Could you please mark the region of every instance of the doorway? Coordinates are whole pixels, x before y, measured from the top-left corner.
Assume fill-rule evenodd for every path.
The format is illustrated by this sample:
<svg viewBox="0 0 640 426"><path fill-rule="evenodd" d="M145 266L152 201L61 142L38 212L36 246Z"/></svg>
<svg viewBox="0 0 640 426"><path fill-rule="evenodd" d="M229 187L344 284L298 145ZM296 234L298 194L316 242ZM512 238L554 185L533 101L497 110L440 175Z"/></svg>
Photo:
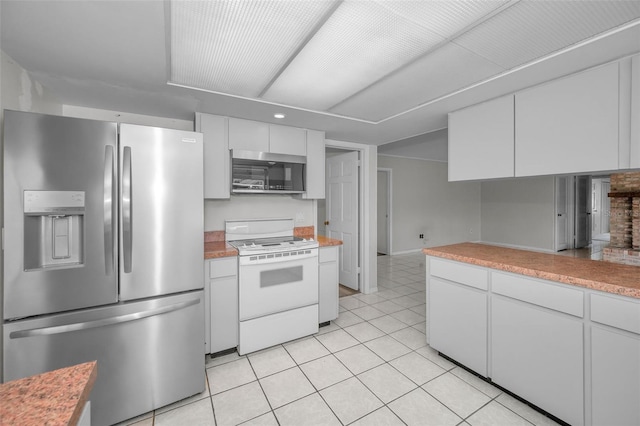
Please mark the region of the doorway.
<svg viewBox="0 0 640 426"><path fill-rule="evenodd" d="M357 151L359 164L358 169L359 185L357 193L358 205L358 237L352 249L357 250L358 289L361 293L368 294L377 292L377 266L376 249L377 227L376 191L377 151L375 146L336 140L326 139L325 144L326 159L336 153ZM317 212L315 216L317 229L320 235L327 235L324 223L326 219L326 200L316 200Z"/></svg>
<svg viewBox="0 0 640 426"><path fill-rule="evenodd" d="M598 176L592 178L592 226L591 228L592 240L609 242L610 238L609 218L610 212L610 201L608 194L610 191L610 176Z"/></svg>
<svg viewBox="0 0 640 426"><path fill-rule="evenodd" d="M555 211L556 215L554 232L555 236L555 252L570 249L578 249L587 247L591 244L592 236L592 177L587 175L579 176L561 176L555 178Z"/></svg>
<svg viewBox="0 0 640 426"><path fill-rule="evenodd" d="M326 235L331 238L341 240L338 263L339 267L339 283L354 290L359 290L360 271L359 264L360 205L360 178L359 151L331 150L326 153L326 196L324 226Z"/></svg>
<svg viewBox="0 0 640 426"><path fill-rule="evenodd" d="M378 168L377 175L377 237L377 251L378 255L390 255L392 252L391 242L392 243L391 211L392 201L392 169L388 168Z"/></svg>

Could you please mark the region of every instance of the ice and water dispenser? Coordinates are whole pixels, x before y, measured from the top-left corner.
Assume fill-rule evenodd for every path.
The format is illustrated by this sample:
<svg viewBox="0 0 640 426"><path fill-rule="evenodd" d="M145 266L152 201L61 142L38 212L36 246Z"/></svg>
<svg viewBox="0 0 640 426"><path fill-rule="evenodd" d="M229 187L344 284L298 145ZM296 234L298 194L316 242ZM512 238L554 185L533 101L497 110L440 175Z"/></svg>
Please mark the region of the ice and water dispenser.
<svg viewBox="0 0 640 426"><path fill-rule="evenodd" d="M83 265L83 237L85 206L85 193L81 191L24 191L24 269L28 271L50 268L79 267Z"/></svg>

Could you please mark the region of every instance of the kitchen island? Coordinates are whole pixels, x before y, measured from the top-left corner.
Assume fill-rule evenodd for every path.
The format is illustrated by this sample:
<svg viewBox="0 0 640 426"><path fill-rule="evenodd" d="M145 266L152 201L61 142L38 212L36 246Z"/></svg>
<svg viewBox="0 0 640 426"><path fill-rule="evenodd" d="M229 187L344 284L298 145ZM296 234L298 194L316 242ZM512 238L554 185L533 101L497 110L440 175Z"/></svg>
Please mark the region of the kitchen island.
<svg viewBox="0 0 640 426"><path fill-rule="evenodd" d="M44 373L29 377L0 384L0 425L77 425L81 419L88 420L84 413L85 405L89 399L89 395L97 377L97 362L93 361Z"/></svg>
<svg viewBox="0 0 640 426"><path fill-rule="evenodd" d="M427 341L435 349L498 385L563 421L573 425L640 424L640 321L640 271L638 267L475 243L463 243L448 246L425 249L427 280Z"/></svg>

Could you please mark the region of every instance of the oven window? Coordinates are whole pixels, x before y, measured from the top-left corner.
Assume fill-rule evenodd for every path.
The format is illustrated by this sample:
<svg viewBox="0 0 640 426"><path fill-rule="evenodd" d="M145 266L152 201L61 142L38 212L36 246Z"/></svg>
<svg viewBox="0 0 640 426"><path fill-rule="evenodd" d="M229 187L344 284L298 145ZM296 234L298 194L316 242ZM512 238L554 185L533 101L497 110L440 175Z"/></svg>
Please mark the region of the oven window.
<svg viewBox="0 0 640 426"><path fill-rule="evenodd" d="M302 281L303 279L303 265L295 266L286 268L263 271L260 272L260 287L266 287L283 284Z"/></svg>

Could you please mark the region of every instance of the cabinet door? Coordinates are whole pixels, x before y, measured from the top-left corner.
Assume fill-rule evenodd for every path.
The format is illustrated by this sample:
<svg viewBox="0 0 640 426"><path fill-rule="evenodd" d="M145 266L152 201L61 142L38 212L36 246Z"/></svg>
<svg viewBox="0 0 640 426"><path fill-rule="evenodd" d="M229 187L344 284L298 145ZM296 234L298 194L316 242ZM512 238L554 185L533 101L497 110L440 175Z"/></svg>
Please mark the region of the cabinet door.
<svg viewBox="0 0 640 426"><path fill-rule="evenodd" d="M554 81L516 94L515 151L515 175L522 176L592 172L618 169L619 117L619 84L618 63L613 63Z"/></svg>
<svg viewBox="0 0 640 426"><path fill-rule="evenodd" d="M640 424L640 336L608 329L593 325L591 331L591 351L592 393L591 397L592 405L592 421L594 426L635 425Z"/></svg>
<svg viewBox="0 0 640 426"><path fill-rule="evenodd" d="M208 261L210 282L209 281L210 291L210 353L216 353L228 349L235 348L238 344L238 329L239 325L238 306L238 290L237 257L230 257Z"/></svg>
<svg viewBox="0 0 640 426"><path fill-rule="evenodd" d="M325 132L312 130L307 130L307 154L305 195L304 193L302 198L309 199L325 199Z"/></svg>
<svg viewBox="0 0 640 426"><path fill-rule="evenodd" d="M204 199L226 199L230 198L230 157L228 139L227 118L208 114L196 113L196 131L203 133L204 169Z"/></svg>
<svg viewBox="0 0 640 426"><path fill-rule="evenodd" d="M428 299L433 302L429 304L427 312L429 317L427 323L429 327L429 343L431 347L459 362L483 376L487 377L487 292L458 284L450 283L430 277Z"/></svg>
<svg viewBox="0 0 640 426"><path fill-rule="evenodd" d="M204 266L204 319L205 323L204 327L205 335L205 354L211 353L211 296L210 291L209 268L209 264L213 261L205 261Z"/></svg>
<svg viewBox="0 0 640 426"><path fill-rule="evenodd" d="M234 118L229 118L229 148L231 149L264 152L269 152L269 124L260 122L253 121Z"/></svg>
<svg viewBox="0 0 640 426"><path fill-rule="evenodd" d="M514 177L514 97L511 95L490 101L449 114L449 181L457 181L509 177Z"/></svg>
<svg viewBox="0 0 640 426"><path fill-rule="evenodd" d="M303 129L293 127L276 125L269 125L269 152L292 155L307 156L306 137L306 131Z"/></svg>
<svg viewBox="0 0 640 426"><path fill-rule="evenodd" d="M583 370L583 324L581 319L576 318L496 295L493 295L490 321L492 338L491 353L491 377L494 382L570 424L579 425L584 423Z"/></svg>
<svg viewBox="0 0 640 426"><path fill-rule="evenodd" d="M238 346L238 326L239 322L238 313L238 280L237 276L231 276L227 277L212 279L210 283L211 305L211 353L215 353Z"/></svg>
<svg viewBox="0 0 640 426"><path fill-rule="evenodd" d="M319 323L333 320L338 317L339 309L339 300L338 265L337 261L338 257L338 246L333 246L329 247L319 248Z"/></svg>

